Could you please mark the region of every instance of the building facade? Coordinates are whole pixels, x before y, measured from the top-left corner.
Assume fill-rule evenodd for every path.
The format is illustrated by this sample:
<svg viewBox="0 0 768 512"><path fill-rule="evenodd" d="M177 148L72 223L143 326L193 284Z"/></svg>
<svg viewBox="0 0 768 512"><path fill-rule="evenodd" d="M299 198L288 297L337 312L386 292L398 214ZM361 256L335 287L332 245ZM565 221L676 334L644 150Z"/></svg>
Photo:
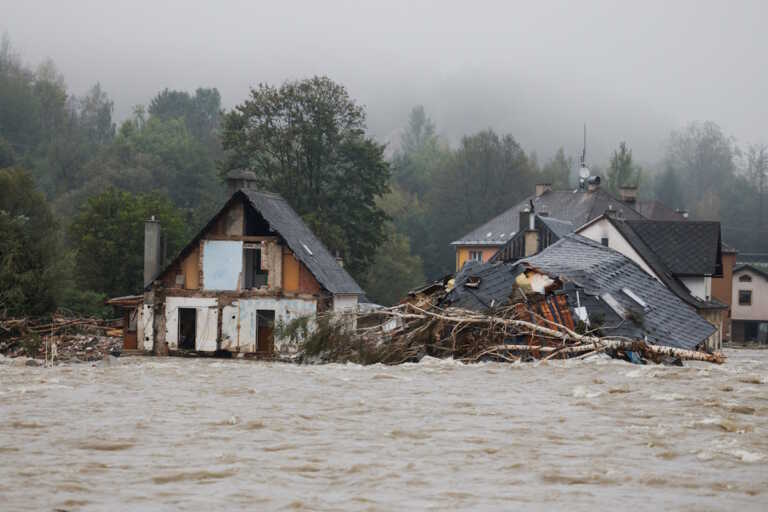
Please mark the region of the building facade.
<svg viewBox="0 0 768 512"><path fill-rule="evenodd" d="M768 343L768 271L752 265L742 264L734 268L733 273L731 320L733 341L740 342L753 342Z"/></svg>

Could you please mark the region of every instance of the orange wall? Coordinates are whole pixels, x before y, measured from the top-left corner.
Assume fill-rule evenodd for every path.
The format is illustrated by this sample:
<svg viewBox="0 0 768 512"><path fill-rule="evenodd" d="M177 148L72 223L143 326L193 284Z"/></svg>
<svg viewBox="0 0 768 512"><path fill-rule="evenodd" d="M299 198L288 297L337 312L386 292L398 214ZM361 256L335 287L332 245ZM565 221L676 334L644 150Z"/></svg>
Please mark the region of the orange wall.
<svg viewBox="0 0 768 512"><path fill-rule="evenodd" d="M733 253L724 253L722 256L723 278L712 278L712 296L722 302L731 306L732 298L732 283L733 269L737 255Z"/></svg>
<svg viewBox="0 0 768 512"><path fill-rule="evenodd" d="M200 274L199 265L199 246L189 253L181 262L181 266L184 276L184 288L190 290L199 289L199 278Z"/></svg>
<svg viewBox="0 0 768 512"><path fill-rule="evenodd" d="M482 251L482 261L486 262L501 248L497 246L481 246L474 245L470 246L457 246L456 251L456 271L460 270L469 258L469 251Z"/></svg>
<svg viewBox="0 0 768 512"><path fill-rule="evenodd" d="M316 294L321 292L321 288L318 282L304 264L298 261L289 249L285 248L283 255L282 270L282 280L283 290L287 292L294 292Z"/></svg>

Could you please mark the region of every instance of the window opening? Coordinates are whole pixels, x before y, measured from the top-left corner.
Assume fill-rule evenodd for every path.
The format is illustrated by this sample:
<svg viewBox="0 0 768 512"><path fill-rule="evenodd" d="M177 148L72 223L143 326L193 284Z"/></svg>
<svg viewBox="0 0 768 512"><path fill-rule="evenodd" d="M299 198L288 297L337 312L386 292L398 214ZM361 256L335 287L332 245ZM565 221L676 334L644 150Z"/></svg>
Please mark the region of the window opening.
<svg viewBox="0 0 768 512"><path fill-rule="evenodd" d="M263 264L262 257L263 253L259 243L251 245L246 245L244 249L245 280L244 287L247 289L253 289L262 287L267 285L268 279L268 271L263 268Z"/></svg>
<svg viewBox="0 0 768 512"><path fill-rule="evenodd" d="M179 326L178 330L179 334L178 339L178 345L180 349L195 350L196 330L196 308L178 308L178 318Z"/></svg>

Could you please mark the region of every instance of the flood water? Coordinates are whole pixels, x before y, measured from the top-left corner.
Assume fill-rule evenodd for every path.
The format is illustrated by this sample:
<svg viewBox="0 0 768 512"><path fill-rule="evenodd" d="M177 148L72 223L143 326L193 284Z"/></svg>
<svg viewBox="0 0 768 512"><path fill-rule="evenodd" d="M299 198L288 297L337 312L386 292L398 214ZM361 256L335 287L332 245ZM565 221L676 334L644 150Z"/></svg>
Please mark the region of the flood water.
<svg viewBox="0 0 768 512"><path fill-rule="evenodd" d="M768 510L768 351L728 351L729 361L722 367L698 362L685 367L637 366L612 360L553 362L537 365L465 364L433 360L393 367L344 365L304 366L236 360L122 357L107 363L40 368L0 366L0 510L271 510L275 509L344 510L464 509L483 510Z"/></svg>

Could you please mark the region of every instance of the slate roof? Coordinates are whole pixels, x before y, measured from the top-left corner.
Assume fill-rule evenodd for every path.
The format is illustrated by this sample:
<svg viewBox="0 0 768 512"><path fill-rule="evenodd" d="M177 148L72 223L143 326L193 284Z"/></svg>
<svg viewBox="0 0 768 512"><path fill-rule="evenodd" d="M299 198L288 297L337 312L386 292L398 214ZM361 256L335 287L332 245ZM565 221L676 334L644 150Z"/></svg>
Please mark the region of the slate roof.
<svg viewBox="0 0 768 512"><path fill-rule="evenodd" d="M152 279L153 281L162 275L185 255L190 252L210 229L222 213L234 202L242 198L253 206L269 224L271 229L278 233L285 241L297 259L301 261L324 288L333 294L345 294L364 295L364 292L344 268L339 264L324 245L306 225L300 217L286 201L278 194L257 191L250 189L240 189L233 194L219 211L197 235L183 248L175 258ZM144 288L151 287L151 283Z"/></svg>
<svg viewBox="0 0 768 512"><path fill-rule="evenodd" d="M677 249L681 245L685 245L686 236L682 235L688 228L683 227L690 225L692 233L702 231L696 224L703 224L691 221L671 221L667 222L653 221L623 221L610 217L606 217L625 239L648 265L662 282L676 295L685 302L697 309L722 309L728 306L715 299L706 301L693 296L678 276L692 275L690 273L676 274L662 257L646 240L654 239L654 246L662 249L670 247L676 250L668 250L667 259L691 257L696 260L691 254L686 254L684 249ZM657 234L651 233L652 227L658 224L676 224L670 229L660 227ZM717 252L717 249L696 247L696 244L691 244L691 251L697 250L703 252ZM717 231L718 237L714 242L710 241L715 248L719 242L719 223L705 223L709 224L717 224ZM667 242L662 239L666 236L681 238ZM684 266L682 261L677 261L678 268ZM721 257L717 256L717 260L721 266ZM644 232L645 236L641 236L638 231ZM642 225L639 230L634 227Z"/></svg>
<svg viewBox="0 0 768 512"><path fill-rule="evenodd" d="M698 315L692 307L684 302L661 283L648 274L633 261L616 251L578 235L570 234L538 254L521 260L514 264L501 263L473 265L465 268L456 276L455 287L445 298L449 304L483 311L493 300L497 305L506 300L511 292L515 277L525 269L533 269L570 284L563 287L563 292L568 293L572 308L575 290L579 290L581 304L586 307L591 319L597 314L604 315L603 334L636 338L646 335L649 342L681 348L691 349L703 343L717 329ZM642 326L618 315L605 299L606 295L625 309L642 312ZM480 285L474 290L464 286L471 275L481 277ZM643 301L644 306L635 301L625 290L629 291Z"/></svg>
<svg viewBox="0 0 768 512"><path fill-rule="evenodd" d="M304 263L320 284L333 294L353 294L362 295L364 292L344 268L340 265L323 244L306 225L285 199L277 194L256 191L251 189L245 189L238 191L244 194L253 206L285 241L297 259Z"/></svg>
<svg viewBox="0 0 768 512"><path fill-rule="evenodd" d="M653 220L659 220L682 221L687 219L682 213L671 208L657 200L638 200L633 205L634 209L644 217Z"/></svg>
<svg viewBox="0 0 768 512"><path fill-rule="evenodd" d="M551 217L572 223L575 226L580 226L604 213L609 207L618 212L623 218L632 219L643 219L641 215L626 203L612 196L599 187L596 191L572 190L548 191L538 197L531 196L453 242L452 245L503 245L519 228L519 213L529 206L529 201L533 201L535 213L546 213Z"/></svg>
<svg viewBox="0 0 768 512"><path fill-rule="evenodd" d="M672 273L679 276L692 276L709 275L721 277L722 273L721 246L720 237L720 223L705 221L679 221L627 220L624 221L663 262Z"/></svg>

